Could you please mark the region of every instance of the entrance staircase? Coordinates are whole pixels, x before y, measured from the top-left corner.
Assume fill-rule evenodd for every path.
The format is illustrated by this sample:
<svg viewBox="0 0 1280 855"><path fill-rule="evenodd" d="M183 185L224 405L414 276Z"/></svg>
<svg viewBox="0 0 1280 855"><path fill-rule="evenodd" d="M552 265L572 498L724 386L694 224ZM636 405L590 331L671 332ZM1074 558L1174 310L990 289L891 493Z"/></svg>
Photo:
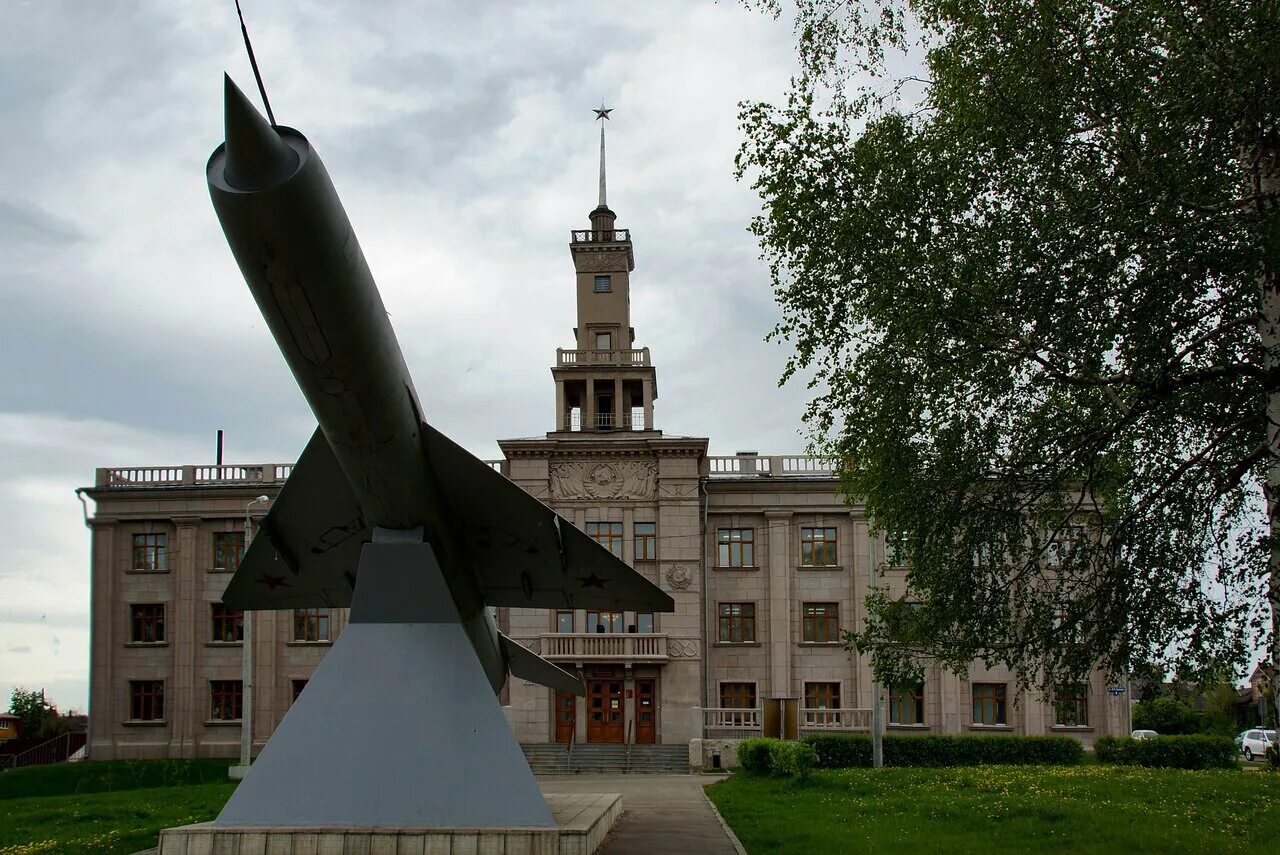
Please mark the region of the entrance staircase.
<svg viewBox="0 0 1280 855"><path fill-rule="evenodd" d="M689 774L688 751L687 745L673 745L580 743L573 745L571 754L567 745L556 743L522 743L521 747L534 774L594 773L607 774L632 773Z"/></svg>

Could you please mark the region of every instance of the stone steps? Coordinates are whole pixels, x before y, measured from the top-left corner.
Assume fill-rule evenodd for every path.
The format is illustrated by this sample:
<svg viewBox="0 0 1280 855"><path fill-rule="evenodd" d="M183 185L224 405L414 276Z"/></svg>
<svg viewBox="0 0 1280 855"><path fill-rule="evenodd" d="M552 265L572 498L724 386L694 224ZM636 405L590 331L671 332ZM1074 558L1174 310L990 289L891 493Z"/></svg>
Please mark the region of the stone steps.
<svg viewBox="0 0 1280 855"><path fill-rule="evenodd" d="M563 774L567 772L685 774L689 773L687 745L632 745L628 756L627 746L611 744L575 744L571 758L566 745L554 743L528 743L521 746L532 770L537 774Z"/></svg>

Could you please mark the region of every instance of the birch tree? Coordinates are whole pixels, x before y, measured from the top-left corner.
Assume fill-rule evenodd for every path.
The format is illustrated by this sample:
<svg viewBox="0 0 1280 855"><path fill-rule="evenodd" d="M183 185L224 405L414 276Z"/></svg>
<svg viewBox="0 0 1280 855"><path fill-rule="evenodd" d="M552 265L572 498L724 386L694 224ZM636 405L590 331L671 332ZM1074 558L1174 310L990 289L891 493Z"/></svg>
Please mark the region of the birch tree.
<svg viewBox="0 0 1280 855"><path fill-rule="evenodd" d="M1080 678L1098 664L1117 679L1143 664L1186 671L1223 660L1241 666L1263 645L1280 662L1280 149L1280 6L1275 2L1027 0L800 0L793 9L800 69L783 104L745 104L739 170L760 192L765 212L753 224L772 274L782 318L772 335L795 348L786 372L814 377L806 420L816 451L847 462L841 485L904 550L909 595L874 597L872 618L856 638L886 682L905 678L932 660L963 670L973 658L1010 665L1041 686ZM754 3L780 16L779 3Z"/></svg>

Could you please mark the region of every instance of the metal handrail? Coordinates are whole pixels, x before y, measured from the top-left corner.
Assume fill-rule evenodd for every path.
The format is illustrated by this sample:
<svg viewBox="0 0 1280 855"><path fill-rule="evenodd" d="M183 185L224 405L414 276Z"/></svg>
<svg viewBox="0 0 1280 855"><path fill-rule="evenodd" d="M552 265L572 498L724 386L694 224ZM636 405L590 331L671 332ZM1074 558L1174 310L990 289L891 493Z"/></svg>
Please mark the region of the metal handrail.
<svg viewBox="0 0 1280 855"><path fill-rule="evenodd" d="M625 754L624 773L629 773L631 769L632 730L635 723L633 718L627 722L626 734L624 738L625 746Z"/></svg>
<svg viewBox="0 0 1280 855"><path fill-rule="evenodd" d="M568 745L566 759L566 773L572 772L572 757L573 749L576 739L576 712L575 710L574 722L574 726L570 734L570 738Z"/></svg>

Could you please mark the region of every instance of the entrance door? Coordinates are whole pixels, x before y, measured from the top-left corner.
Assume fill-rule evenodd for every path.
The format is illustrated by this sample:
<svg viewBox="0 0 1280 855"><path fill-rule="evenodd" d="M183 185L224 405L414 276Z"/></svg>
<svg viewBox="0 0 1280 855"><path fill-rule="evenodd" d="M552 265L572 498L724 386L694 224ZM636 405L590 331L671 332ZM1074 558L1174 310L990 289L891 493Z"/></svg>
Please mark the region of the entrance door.
<svg viewBox="0 0 1280 855"><path fill-rule="evenodd" d="M574 732L576 713L576 698L573 694L556 691L555 696L555 738L557 743L567 743L571 741Z"/></svg>
<svg viewBox="0 0 1280 855"><path fill-rule="evenodd" d="M656 713L655 680L635 680L636 716L635 741L641 744L653 744L656 740Z"/></svg>
<svg viewBox="0 0 1280 855"><path fill-rule="evenodd" d="M623 680L593 680L588 682L587 689L588 712L587 735L587 742L622 743L624 739L623 694Z"/></svg>

